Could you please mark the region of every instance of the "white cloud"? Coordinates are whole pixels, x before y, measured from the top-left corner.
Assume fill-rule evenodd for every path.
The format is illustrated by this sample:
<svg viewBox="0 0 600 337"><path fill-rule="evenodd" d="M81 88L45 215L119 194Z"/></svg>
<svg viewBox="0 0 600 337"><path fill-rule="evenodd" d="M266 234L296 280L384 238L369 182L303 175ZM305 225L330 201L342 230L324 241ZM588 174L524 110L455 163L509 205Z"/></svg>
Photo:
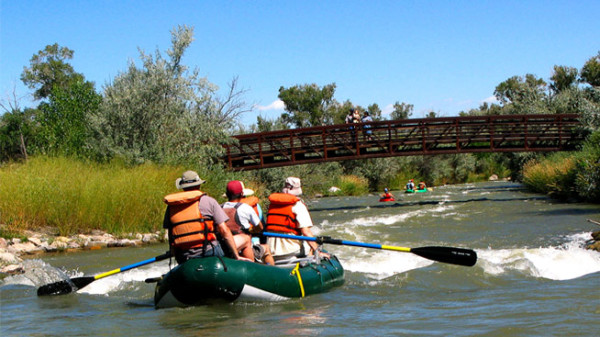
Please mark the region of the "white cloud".
<svg viewBox="0 0 600 337"><path fill-rule="evenodd" d="M394 105L392 104L388 104L383 108L381 113L382 117L383 117L387 118L394 110Z"/></svg>
<svg viewBox="0 0 600 337"><path fill-rule="evenodd" d="M497 103L498 103L498 101L495 96L491 96L487 98L482 101L482 103L485 102L490 104Z"/></svg>
<svg viewBox="0 0 600 337"><path fill-rule="evenodd" d="M279 100L277 100L266 106L256 105L255 108L260 111L279 110L283 110L285 109L285 105L283 101L278 99Z"/></svg>

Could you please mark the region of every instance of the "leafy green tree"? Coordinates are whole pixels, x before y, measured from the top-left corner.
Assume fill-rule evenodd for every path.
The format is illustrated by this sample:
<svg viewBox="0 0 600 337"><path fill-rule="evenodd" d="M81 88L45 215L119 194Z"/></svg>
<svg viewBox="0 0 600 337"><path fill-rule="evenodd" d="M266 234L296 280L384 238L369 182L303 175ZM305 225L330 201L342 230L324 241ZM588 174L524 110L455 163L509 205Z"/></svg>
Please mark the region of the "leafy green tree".
<svg viewBox="0 0 600 337"><path fill-rule="evenodd" d="M382 118L381 114L382 112L378 104L376 103L372 103L374 104L369 105L367 109L367 110L374 121L380 121Z"/></svg>
<svg viewBox="0 0 600 337"><path fill-rule="evenodd" d="M90 156L94 151L90 142L92 135L91 120L97 113L102 101L102 96L95 92L93 83L81 80L71 82L68 86L55 86L48 97L48 102L43 102L39 107L40 112L37 117L40 126L38 134L43 152L53 154L86 157Z"/></svg>
<svg viewBox="0 0 600 337"><path fill-rule="evenodd" d="M429 111L425 116L427 118L437 118L438 116L438 115L435 111L431 110L433 111Z"/></svg>
<svg viewBox="0 0 600 337"><path fill-rule="evenodd" d="M328 106L328 114L332 116L333 124L344 124L346 117L349 113L351 109L356 109L355 105L349 100L347 100L340 104L336 101Z"/></svg>
<svg viewBox="0 0 600 337"><path fill-rule="evenodd" d="M4 162L10 160L27 160L29 151L31 153L30 145L33 144L36 131L36 125L34 121L35 110L29 109L22 110L17 107L4 112L0 117L0 162Z"/></svg>
<svg viewBox="0 0 600 337"><path fill-rule="evenodd" d="M594 87L600 87L600 50L597 55L589 59L584 65L581 70L580 75L582 81L589 84Z"/></svg>
<svg viewBox="0 0 600 337"><path fill-rule="evenodd" d="M285 104L286 113L282 114L283 121L298 128L326 125L333 123L333 116L331 116L329 109L335 102L333 98L337 84L333 83L320 87L316 84L297 85L289 88L280 87L278 96Z"/></svg>
<svg viewBox="0 0 600 337"><path fill-rule="evenodd" d="M390 119L392 120L403 119L409 119L412 114L414 109L414 105L413 104L409 104L402 102L403 103L396 102L393 106L394 109L390 115Z"/></svg>
<svg viewBox="0 0 600 337"><path fill-rule="evenodd" d="M268 119L261 116L257 116L257 123L256 128L253 132L266 132L278 130L283 130L288 128L286 124L286 123L283 122L281 117L279 117L275 119Z"/></svg>
<svg viewBox="0 0 600 337"><path fill-rule="evenodd" d="M570 88L574 87L577 83L578 70L576 68L564 66L554 66L554 71L551 77L550 89L554 91L555 93L559 93Z"/></svg>
<svg viewBox="0 0 600 337"><path fill-rule="evenodd" d="M83 75L75 72L72 66L66 61L72 59L74 51L66 47L61 47L56 43L52 45L48 45L42 50L41 50L30 59L30 66L24 68L21 78L22 82L30 88L35 89L33 97L37 100L47 98L55 86L63 88L67 87L73 82L79 81L83 79Z"/></svg>
<svg viewBox="0 0 600 337"><path fill-rule="evenodd" d="M210 164L224 151L221 144L232 141L229 137L239 115L248 110L243 98L244 90L237 89L237 77L229 83L227 93L223 96L217 95L218 87L199 75L199 69L190 70L182 63L183 55L193 41L193 28L186 26L179 26L171 31L171 47L167 52L168 57L164 58L158 50L151 56L140 49L141 69L131 61L126 72L119 74L112 82L104 88L104 100L98 117L94 122L94 129L97 133L97 145L103 158L120 157L132 162L138 163L150 160L160 163L169 162L190 162Z"/></svg>
<svg viewBox="0 0 600 337"><path fill-rule="evenodd" d="M525 78L518 76L514 76L496 86L494 93L497 99L503 107L503 112L508 114L513 113L526 114L543 113L547 113L546 94L546 81L531 74L526 74Z"/></svg>

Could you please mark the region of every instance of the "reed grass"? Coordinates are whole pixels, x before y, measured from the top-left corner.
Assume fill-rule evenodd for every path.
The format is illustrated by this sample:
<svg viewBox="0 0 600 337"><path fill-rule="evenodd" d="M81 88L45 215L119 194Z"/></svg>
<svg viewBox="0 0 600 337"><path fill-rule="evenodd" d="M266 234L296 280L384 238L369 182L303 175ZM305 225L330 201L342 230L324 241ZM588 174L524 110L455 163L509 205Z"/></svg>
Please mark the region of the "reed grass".
<svg viewBox="0 0 600 337"><path fill-rule="evenodd" d="M130 167L117 163L101 164L60 157L35 157L22 164L13 163L0 167L0 223L6 224L6 231L17 231L25 229L38 230L48 227L55 229L61 235L70 235L98 229L115 234L161 231L165 206L162 201L163 196L176 190L174 181L184 171L182 167L160 166L152 164Z"/></svg>
<svg viewBox="0 0 600 337"><path fill-rule="evenodd" d="M574 155L559 153L540 160L532 160L526 163L523 168L523 183L530 189L536 192L547 194L560 198L568 198L574 194L574 185L576 174L575 169L577 160Z"/></svg>
<svg viewBox="0 0 600 337"><path fill-rule="evenodd" d="M341 190L342 194L345 195L355 196L368 194L369 190L369 186L367 178L360 177L353 175L343 175L339 177L339 181L335 183Z"/></svg>

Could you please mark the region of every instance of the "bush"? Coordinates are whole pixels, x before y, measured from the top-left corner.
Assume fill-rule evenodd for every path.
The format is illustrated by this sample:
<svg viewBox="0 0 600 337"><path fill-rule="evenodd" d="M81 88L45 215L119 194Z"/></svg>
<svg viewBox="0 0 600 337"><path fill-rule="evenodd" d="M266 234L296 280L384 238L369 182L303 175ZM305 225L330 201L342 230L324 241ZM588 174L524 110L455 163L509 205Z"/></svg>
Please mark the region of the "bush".
<svg viewBox="0 0 600 337"><path fill-rule="evenodd" d="M576 177L575 180L576 191L583 199L597 203L600 202L600 131L597 131L588 137L580 154L579 154L575 172Z"/></svg>
<svg viewBox="0 0 600 337"><path fill-rule="evenodd" d="M577 161L574 154L557 153L541 160L532 160L526 163L523 168L523 182L527 187L536 192L547 194L560 199L565 199L574 196L574 187L576 174L575 167Z"/></svg>
<svg viewBox="0 0 600 337"><path fill-rule="evenodd" d="M344 175L339 178L336 184L337 187L339 187L344 195L348 195L355 196L367 194L369 191L368 185L368 181L366 178L360 177L353 175Z"/></svg>

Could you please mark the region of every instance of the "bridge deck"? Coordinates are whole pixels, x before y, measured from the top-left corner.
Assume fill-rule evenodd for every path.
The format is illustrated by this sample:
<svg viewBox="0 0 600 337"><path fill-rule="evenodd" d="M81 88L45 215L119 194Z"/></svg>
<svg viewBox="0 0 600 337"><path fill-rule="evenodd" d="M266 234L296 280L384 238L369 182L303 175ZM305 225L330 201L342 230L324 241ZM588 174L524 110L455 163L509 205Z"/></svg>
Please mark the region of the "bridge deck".
<svg viewBox="0 0 600 337"><path fill-rule="evenodd" d="M232 170L253 169L332 161L398 156L485 152L567 151L572 150L584 139L578 129L581 125L576 114L554 114L552 115L505 115L454 117L384 121L368 123L334 125L299 129L293 129L235 136L239 143L226 146L226 155L224 159Z"/></svg>

